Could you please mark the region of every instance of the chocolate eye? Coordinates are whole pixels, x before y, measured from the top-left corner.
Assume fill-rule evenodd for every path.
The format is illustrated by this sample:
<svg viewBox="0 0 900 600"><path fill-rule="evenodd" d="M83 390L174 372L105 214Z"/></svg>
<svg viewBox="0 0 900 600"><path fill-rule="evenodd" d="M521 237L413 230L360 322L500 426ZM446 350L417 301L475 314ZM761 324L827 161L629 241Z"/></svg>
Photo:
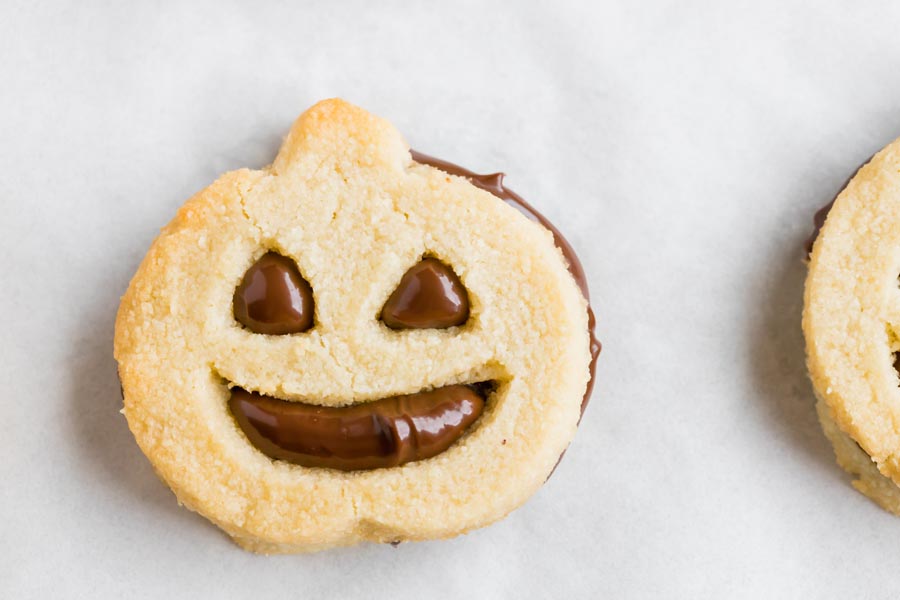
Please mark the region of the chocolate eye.
<svg viewBox="0 0 900 600"><path fill-rule="evenodd" d="M308 282L304 279L293 261L274 252L268 252L249 268L235 291L233 301L234 318L248 329L256 333L278 335L304 332L313 326L314 306L312 290Z"/></svg>
<svg viewBox="0 0 900 600"><path fill-rule="evenodd" d="M452 268L434 258L425 258L406 272L382 309L381 319L389 328L397 329L447 328L465 323L469 315L469 303L466 290Z"/></svg>

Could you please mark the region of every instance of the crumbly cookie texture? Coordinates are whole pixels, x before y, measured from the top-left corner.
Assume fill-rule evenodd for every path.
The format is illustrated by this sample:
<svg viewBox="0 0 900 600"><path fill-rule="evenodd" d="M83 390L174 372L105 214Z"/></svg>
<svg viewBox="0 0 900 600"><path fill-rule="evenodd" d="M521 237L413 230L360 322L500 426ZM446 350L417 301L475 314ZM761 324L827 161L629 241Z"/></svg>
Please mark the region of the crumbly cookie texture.
<svg viewBox="0 0 900 600"><path fill-rule="evenodd" d="M837 198L813 247L805 291L803 321L809 371L819 401L818 412L823 429L834 446L839 464L859 478L853 485L890 511L900 514L900 432L900 387L893 353L900 350L900 212L900 143L900 139L886 147L859 171Z"/></svg>
<svg viewBox="0 0 900 600"><path fill-rule="evenodd" d="M889 478L881 474L873 461L852 438L841 430L831 417L830 410L824 402L819 400L816 405L816 409L822 429L833 447L838 464L855 478L851 483L856 489L873 500L880 506L886 510L900 516L900 488Z"/></svg>
<svg viewBox="0 0 900 600"><path fill-rule="evenodd" d="M139 445L182 504L213 521L246 549L264 554L312 551L364 541L389 542L450 537L501 519L539 489L574 435L588 378L589 346L586 304L549 232L498 199L464 180L412 161L405 141L389 123L341 100L327 100L309 109L296 121L272 166L260 171L240 170L227 174L188 201L155 240L122 299L116 322L115 350L124 392L124 414ZM481 418L465 436L439 456L394 468L349 472L299 466L266 457L250 444L228 411L229 385L306 403L339 406L448 385L488 380L499 384ZM233 292L248 268L270 249L294 260L315 296L315 326L305 333L275 336L252 333L235 322L232 309ZM464 326L444 329L393 331L378 320L380 310L404 273L426 255L436 256L456 270L469 295L472 314Z"/></svg>

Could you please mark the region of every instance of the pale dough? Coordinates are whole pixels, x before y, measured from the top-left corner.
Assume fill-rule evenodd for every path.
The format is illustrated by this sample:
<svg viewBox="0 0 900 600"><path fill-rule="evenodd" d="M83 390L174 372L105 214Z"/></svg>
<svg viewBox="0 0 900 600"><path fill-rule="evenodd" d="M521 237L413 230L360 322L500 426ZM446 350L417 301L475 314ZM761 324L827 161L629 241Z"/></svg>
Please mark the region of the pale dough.
<svg viewBox="0 0 900 600"><path fill-rule="evenodd" d="M586 303L550 233L495 197L464 180L412 161L404 139L389 123L339 99L319 103L298 118L273 164L265 170L230 172L189 200L156 239L123 297L116 322L115 353L124 390L124 413L138 444L182 504L212 520L245 548L264 553L311 551L368 540L382 542L450 537L498 520L520 505L542 485L576 431L590 360ZM501 385L473 430L441 455L397 468L352 472L307 468L269 459L250 445L227 409L228 383L278 397L328 405L350 404L449 384L495 379ZM247 269L268 249L294 259L315 296L315 325L309 332L279 336L258 335L241 327L232 316L232 294ZM405 271L428 252L452 266L468 291L473 311L467 324L452 329L391 331L378 320L379 311Z"/></svg>
<svg viewBox="0 0 900 600"><path fill-rule="evenodd" d="M809 371L819 401L818 412L825 432L833 444L840 465L859 478L854 486L892 512L900 513L900 407L900 388L893 353L900 350L900 284L900 141L895 141L881 151L859 171L837 198L813 247L806 284L803 322Z"/></svg>

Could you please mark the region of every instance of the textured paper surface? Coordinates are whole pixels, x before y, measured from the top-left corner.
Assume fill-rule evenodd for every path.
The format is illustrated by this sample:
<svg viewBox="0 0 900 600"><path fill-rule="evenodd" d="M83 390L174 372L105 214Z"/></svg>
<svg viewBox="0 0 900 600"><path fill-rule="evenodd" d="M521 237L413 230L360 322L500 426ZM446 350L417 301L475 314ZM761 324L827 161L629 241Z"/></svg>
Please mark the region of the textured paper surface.
<svg viewBox="0 0 900 600"><path fill-rule="evenodd" d="M813 213L868 156L900 133L900 6L891 2L751 2L355 3L4 3L0 9L0 254L2 258L0 442L0 597L7 598L603 598L894 597L900 586L900 523L851 489L816 424L799 326L804 269L800 249ZM553 478L527 505L496 526L447 542L361 547L309 556L266 558L243 553L203 519L179 507L136 447L122 417L111 342L117 301L152 239L184 200L226 170L269 163L296 114L319 99L339 95L393 121L415 148L481 171L506 170L508 183L558 225L579 252L588 273L604 346L594 396L576 439Z"/></svg>

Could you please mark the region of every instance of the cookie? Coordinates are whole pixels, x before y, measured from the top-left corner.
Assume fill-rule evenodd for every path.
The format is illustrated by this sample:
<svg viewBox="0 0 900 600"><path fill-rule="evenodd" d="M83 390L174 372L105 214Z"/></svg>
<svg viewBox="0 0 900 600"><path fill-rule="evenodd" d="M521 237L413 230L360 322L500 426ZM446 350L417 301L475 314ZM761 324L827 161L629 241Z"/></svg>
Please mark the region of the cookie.
<svg viewBox="0 0 900 600"><path fill-rule="evenodd" d="M180 503L215 523L245 549L269 554L312 551L364 541L385 542L446 538L492 523L519 506L544 483L573 437L590 389L597 351L582 269L563 238L502 184L502 175L479 176L411 151L391 124L339 99L320 102L298 118L270 168L230 172L189 200L154 242L122 298L116 322L115 349L124 395L124 414L138 444Z"/></svg>
<svg viewBox="0 0 900 600"><path fill-rule="evenodd" d="M896 364L900 341L900 147L900 139L884 148L856 173L833 203L817 214L816 223L820 228L812 245L804 297L803 328L806 341L808 367L818 401L817 410L823 430L834 447L838 463L856 478L852 485L886 509L900 516L900 381Z"/></svg>

